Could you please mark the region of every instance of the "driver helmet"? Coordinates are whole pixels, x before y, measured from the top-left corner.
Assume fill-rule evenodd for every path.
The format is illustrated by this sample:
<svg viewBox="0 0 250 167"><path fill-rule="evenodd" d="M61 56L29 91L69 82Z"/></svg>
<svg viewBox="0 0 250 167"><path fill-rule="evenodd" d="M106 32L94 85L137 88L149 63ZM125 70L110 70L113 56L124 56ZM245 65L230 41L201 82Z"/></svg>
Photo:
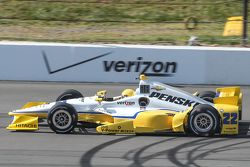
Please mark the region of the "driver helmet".
<svg viewBox="0 0 250 167"><path fill-rule="evenodd" d="M122 96L126 97L130 97L135 95L135 91L132 89L125 89L124 91L123 89Z"/></svg>

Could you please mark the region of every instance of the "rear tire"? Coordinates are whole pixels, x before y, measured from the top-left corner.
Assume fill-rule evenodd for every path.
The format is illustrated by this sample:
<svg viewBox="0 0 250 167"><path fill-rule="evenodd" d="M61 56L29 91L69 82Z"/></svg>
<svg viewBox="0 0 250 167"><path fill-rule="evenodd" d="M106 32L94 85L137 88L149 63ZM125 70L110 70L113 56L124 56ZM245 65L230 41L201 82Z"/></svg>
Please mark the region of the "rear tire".
<svg viewBox="0 0 250 167"><path fill-rule="evenodd" d="M51 109L48 114L48 116L47 121L50 128L55 132L60 134L64 134L69 133L76 127L78 119L78 116L76 111L72 105L60 102L53 107Z"/></svg>
<svg viewBox="0 0 250 167"><path fill-rule="evenodd" d="M213 103L213 98L215 98L216 94L214 91L204 91L200 93L199 92L198 97L199 97L206 101Z"/></svg>
<svg viewBox="0 0 250 167"><path fill-rule="evenodd" d="M213 136L216 132L220 132L221 122L219 114L217 110L211 106L206 104L201 104L197 106L191 111L191 112L188 118L188 124L187 122L188 128L187 126L187 131L197 136Z"/></svg>
<svg viewBox="0 0 250 167"><path fill-rule="evenodd" d="M84 97L83 96L79 91L72 89L68 89L70 90L67 90L59 96L58 97L56 100L57 101L61 101L71 99Z"/></svg>

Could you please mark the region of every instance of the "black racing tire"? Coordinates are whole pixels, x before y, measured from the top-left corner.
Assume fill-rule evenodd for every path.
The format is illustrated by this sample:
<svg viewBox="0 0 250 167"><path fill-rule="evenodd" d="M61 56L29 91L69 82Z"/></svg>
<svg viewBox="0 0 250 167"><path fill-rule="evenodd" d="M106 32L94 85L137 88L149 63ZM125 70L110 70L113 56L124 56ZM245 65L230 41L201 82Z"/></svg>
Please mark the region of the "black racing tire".
<svg viewBox="0 0 250 167"><path fill-rule="evenodd" d="M221 128L221 121L220 116L217 110L211 106L206 104L201 104L194 107L194 108L191 112L188 117L187 126L187 132L197 136L212 136L216 133L220 132Z"/></svg>
<svg viewBox="0 0 250 167"><path fill-rule="evenodd" d="M198 97L199 97L206 101L213 103L213 98L215 98L216 94L214 91L204 91L200 93L199 92Z"/></svg>
<svg viewBox="0 0 250 167"><path fill-rule="evenodd" d="M70 90L67 90L60 95L58 97L56 100L57 101L68 100L69 99L80 98L84 96L78 91L73 89L68 89Z"/></svg>
<svg viewBox="0 0 250 167"><path fill-rule="evenodd" d="M72 131L73 131L77 124L78 120L78 115L76 111L72 105L66 103L58 102L49 110L47 121L50 128L55 132L59 134L66 134L71 132Z"/></svg>

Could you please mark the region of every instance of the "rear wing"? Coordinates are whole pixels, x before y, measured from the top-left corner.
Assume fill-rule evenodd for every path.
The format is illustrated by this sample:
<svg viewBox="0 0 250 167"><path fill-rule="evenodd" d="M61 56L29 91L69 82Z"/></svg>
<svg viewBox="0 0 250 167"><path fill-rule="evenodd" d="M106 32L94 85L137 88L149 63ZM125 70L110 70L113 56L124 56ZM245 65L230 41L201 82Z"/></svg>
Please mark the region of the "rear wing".
<svg viewBox="0 0 250 167"><path fill-rule="evenodd" d="M215 104L225 104L234 105L239 107L239 112L240 118L239 118L241 121L242 113L242 93L240 87L226 87L222 88L217 88L216 91L216 96L213 100Z"/></svg>
<svg viewBox="0 0 250 167"><path fill-rule="evenodd" d="M227 104L237 105L238 106L242 104L242 93L240 89L240 87L226 87L224 88L217 88L216 91L216 98L214 99L214 103Z"/></svg>

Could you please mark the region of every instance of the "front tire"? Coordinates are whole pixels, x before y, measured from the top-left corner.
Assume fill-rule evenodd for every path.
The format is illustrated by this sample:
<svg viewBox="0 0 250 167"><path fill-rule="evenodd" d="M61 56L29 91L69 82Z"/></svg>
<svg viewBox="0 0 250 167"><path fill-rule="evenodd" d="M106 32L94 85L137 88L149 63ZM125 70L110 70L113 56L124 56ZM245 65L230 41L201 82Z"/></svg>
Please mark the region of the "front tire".
<svg viewBox="0 0 250 167"><path fill-rule="evenodd" d="M197 136L213 136L215 133L220 131L221 123L219 114L217 110L211 106L206 104L201 104L197 106L191 111L191 112L188 118L188 131Z"/></svg>
<svg viewBox="0 0 250 167"><path fill-rule="evenodd" d="M53 131L57 133L62 134L70 133L76 127L78 119L78 116L76 111L73 106L72 106L69 104L58 102L49 112L47 120L49 126Z"/></svg>

